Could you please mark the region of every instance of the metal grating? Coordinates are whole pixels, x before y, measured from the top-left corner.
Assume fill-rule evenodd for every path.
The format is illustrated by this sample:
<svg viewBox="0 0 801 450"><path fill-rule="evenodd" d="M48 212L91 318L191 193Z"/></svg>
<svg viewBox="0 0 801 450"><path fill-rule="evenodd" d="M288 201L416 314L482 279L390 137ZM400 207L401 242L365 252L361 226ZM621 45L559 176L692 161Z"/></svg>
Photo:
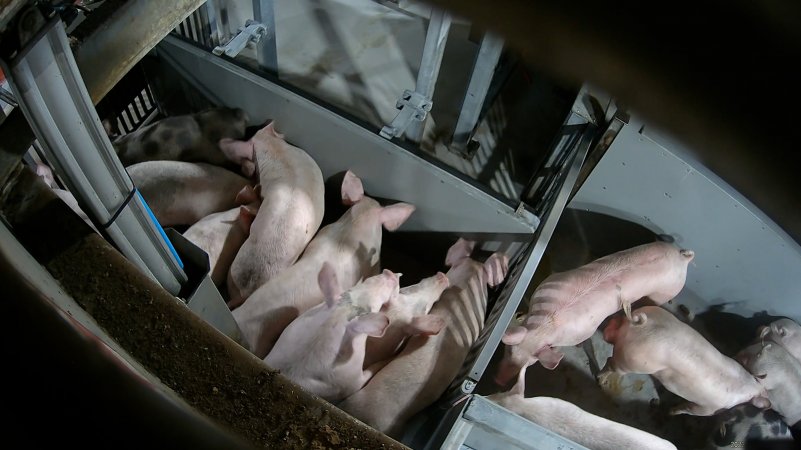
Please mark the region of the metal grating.
<svg viewBox="0 0 801 450"><path fill-rule="evenodd" d="M140 65L136 65L131 71L122 78L97 106L98 114L103 121L108 121L112 126L111 135L124 135L136 130L148 121L158 110L158 106L150 86Z"/></svg>
<svg viewBox="0 0 801 450"><path fill-rule="evenodd" d="M198 44L210 50L215 47L212 30L210 23L207 8L202 6L191 14L173 30L173 33Z"/></svg>
<svg viewBox="0 0 801 450"><path fill-rule="evenodd" d="M459 373L440 400L440 405L446 408L456 403L472 392L486 369L500 342L501 337L521 302L560 216L566 205L595 132L595 125L585 123L564 125L563 130L569 130L557 142L548 165L552 173L542 176L544 187L538 191L543 193L535 208L543 212L539 216L541 220L533 239L510 264L510 270L493 306L485 319L485 324L479 337L465 359ZM567 120L577 120L575 114Z"/></svg>

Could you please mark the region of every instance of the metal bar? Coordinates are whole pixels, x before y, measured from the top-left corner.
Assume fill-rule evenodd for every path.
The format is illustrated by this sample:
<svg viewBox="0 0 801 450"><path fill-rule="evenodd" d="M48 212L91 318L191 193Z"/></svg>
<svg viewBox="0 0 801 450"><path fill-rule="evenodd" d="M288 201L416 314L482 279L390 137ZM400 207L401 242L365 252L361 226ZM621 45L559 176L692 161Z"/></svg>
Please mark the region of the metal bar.
<svg viewBox="0 0 801 450"><path fill-rule="evenodd" d="M469 158L468 144L478 123L483 104L491 84L494 71L500 57L504 42L500 37L492 33L485 34L475 61L472 74L455 129L450 149Z"/></svg>
<svg viewBox="0 0 801 450"><path fill-rule="evenodd" d="M131 199L134 186L117 157L105 132L80 76L61 21L56 16L38 34L4 69L15 92L27 120L45 151L48 161L52 163L95 224L103 227L105 232L129 260L175 295L187 279L177 256L170 251L169 245L160 235L160 226L147 216L145 204L138 198Z"/></svg>
<svg viewBox="0 0 801 450"><path fill-rule="evenodd" d="M432 8L422 57L417 79L415 91L419 93L428 99L432 99L440 70L451 22L451 15L440 9ZM419 143L423 136L426 119L422 121L415 121L407 128L406 137L413 142Z"/></svg>
<svg viewBox="0 0 801 450"><path fill-rule="evenodd" d="M577 179L584 160L588 152L592 139L590 130L585 130L571 155L572 161L564 163L568 171L563 171L564 175L558 178L563 178L558 193L548 209L547 208L535 233L535 240L528 255L519 278L512 291L506 304L489 336L484 343L481 351L474 362L469 374L474 386L483 374L498 346L504 333L524 295L538 266L558 222L567 204L574 185Z"/></svg>
<svg viewBox="0 0 801 450"><path fill-rule="evenodd" d="M274 4L273 0L253 0L253 4L254 20L265 26L267 29L258 43L256 51L259 65L259 67L277 75L278 73L275 23Z"/></svg>
<svg viewBox="0 0 801 450"><path fill-rule="evenodd" d="M202 5L205 0L177 0L165 5L143 0L130 0L122 4L109 20L86 39L75 51L75 58L93 102L96 103L106 95L116 83L162 39L195 10Z"/></svg>

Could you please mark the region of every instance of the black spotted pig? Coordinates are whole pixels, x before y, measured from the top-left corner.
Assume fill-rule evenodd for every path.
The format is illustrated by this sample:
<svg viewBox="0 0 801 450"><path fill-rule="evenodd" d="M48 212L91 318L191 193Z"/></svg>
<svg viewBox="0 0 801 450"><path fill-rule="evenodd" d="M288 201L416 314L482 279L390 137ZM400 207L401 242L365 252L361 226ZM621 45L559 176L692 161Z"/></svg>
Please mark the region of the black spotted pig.
<svg viewBox="0 0 801 450"><path fill-rule="evenodd" d="M300 314L324 301L324 294L317 283L312 282L327 261L332 264L341 288L348 289L361 280L379 272L383 228L393 232L414 212L414 206L404 203L399 203L383 207L377 201L364 195L361 181L348 171L347 182L343 182L341 189L342 202L353 204L338 221L321 229L306 248L301 258L293 265L275 276L260 287L240 307L233 298L229 303L245 340L255 355L262 358L268 353L284 328Z"/></svg>
<svg viewBox="0 0 801 450"><path fill-rule="evenodd" d="M331 402L337 402L362 388L374 374L377 368L363 369L366 340L368 336L382 336L390 320L379 311L391 296L398 295L399 277L387 269L378 275L366 279L344 292L337 280L336 272L330 264L324 263L318 277L318 283L325 296L325 302L304 312L287 327L264 360L267 365L280 371L284 375L306 390Z"/></svg>
<svg viewBox="0 0 801 450"><path fill-rule="evenodd" d="M487 285L494 286L502 282L508 269L508 257L501 253L494 253L483 265L469 257L474 244L460 239L451 249L446 260L451 267L447 274L450 284L430 311L431 315L440 317L446 324L437 335L419 335L410 337L402 351L372 378L365 387L340 403L338 407L371 426L393 437L398 437L402 427L408 419L438 399L444 392L458 373L468 353L478 337L484 324L488 296Z"/></svg>
<svg viewBox="0 0 801 450"><path fill-rule="evenodd" d="M734 360L723 355L695 330L679 320L669 312L659 306L646 306L633 311L631 322L622 316L613 317L603 331L603 338L614 346L613 353L599 376L599 383L604 384L613 373L623 374L628 373L651 374L668 390L688 401L684 404L674 407L670 413L709 416L741 404L749 402L760 408L768 408L771 404L766 391L753 376Z"/></svg>
<svg viewBox="0 0 801 450"><path fill-rule="evenodd" d="M113 145L121 162L125 166L146 161L165 160L196 162L204 162L221 166L229 163L240 164L240 159L232 155L227 155L220 145L220 141L244 137L248 116L242 109L221 107L208 110L194 114L168 117L114 140Z"/></svg>
<svg viewBox="0 0 801 450"><path fill-rule="evenodd" d="M259 288L282 271L294 264L317 232L322 220L323 212L324 185L322 173L315 161L303 150L287 143L271 123L255 133L251 140L229 143L228 147L243 155L252 155L254 170L261 186L262 205L251 227L250 234L235 257L229 272L227 286L232 305L240 304Z"/></svg>
<svg viewBox="0 0 801 450"><path fill-rule="evenodd" d="M488 399L528 420L583 446L595 450L676 450L676 446L662 438L638 429L594 415L569 402L557 398L547 397L524 397L524 375L525 371L521 371L516 384L510 391L489 395Z"/></svg>
<svg viewBox="0 0 801 450"><path fill-rule="evenodd" d="M801 363L782 346L773 342L766 342L753 344L739 352L735 357L758 381L767 391L772 409L779 413L785 420L791 426L801 422Z"/></svg>
<svg viewBox="0 0 801 450"><path fill-rule="evenodd" d="M691 250L681 249L665 242L655 242L631 248L603 257L576 269L551 275L540 284L529 301L529 310L521 325L509 327L502 339L506 346L505 355L499 366L496 376L496 383L507 385L519 371L539 361L546 369L554 369L564 355L553 347L575 346L590 338L606 318L622 308L629 314L630 304L646 296L658 304L666 302L676 296L684 286L688 265L695 255Z"/></svg>
<svg viewBox="0 0 801 450"><path fill-rule="evenodd" d="M131 165L126 169L135 185L162 226L191 225L210 214L228 210L237 206L236 198L239 192L250 184L249 180L229 170L209 164L174 161L149 161Z"/></svg>
<svg viewBox="0 0 801 450"><path fill-rule="evenodd" d="M790 430L779 414L772 410L760 410L749 404L742 404L723 413L717 419L718 426L714 428L713 434L710 438L710 443L716 448L729 448L740 447L745 443L747 448L753 445L754 448L772 448L779 443L788 445L781 447L789 449L794 448L792 444L793 440Z"/></svg>
<svg viewBox="0 0 801 450"><path fill-rule="evenodd" d="M230 266L241 246L249 234L251 224L257 213L260 203L258 196L245 200L250 203L229 210L208 215L187 229L184 233L185 237L207 253L209 260L210 276L215 285L219 286L225 283ZM242 201L240 196L237 201Z"/></svg>
<svg viewBox="0 0 801 450"><path fill-rule="evenodd" d="M442 293L449 285L448 277L439 271L436 275L422 280L417 284L400 289L399 294L391 299L382 309L389 319L391 323L381 338L368 337L364 367L370 366L377 362L389 359L399 351L406 338L413 335L426 334L430 335L437 334L445 324L441 317L429 314L431 309Z"/></svg>
<svg viewBox="0 0 801 450"><path fill-rule="evenodd" d="M776 321L767 326L760 327L758 331L759 337L763 340L769 340L778 344L785 348L796 360L801 361L801 325L790 319L784 318Z"/></svg>

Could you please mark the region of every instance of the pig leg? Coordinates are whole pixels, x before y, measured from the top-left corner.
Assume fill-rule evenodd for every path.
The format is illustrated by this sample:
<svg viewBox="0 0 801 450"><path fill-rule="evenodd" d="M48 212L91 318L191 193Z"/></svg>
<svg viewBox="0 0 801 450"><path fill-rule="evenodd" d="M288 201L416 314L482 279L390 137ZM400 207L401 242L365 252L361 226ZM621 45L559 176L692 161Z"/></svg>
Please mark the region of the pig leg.
<svg viewBox="0 0 801 450"><path fill-rule="evenodd" d="M393 358L386 358L388 359L374 363L362 371L360 382L363 388L372 378L377 373L393 360Z"/></svg>

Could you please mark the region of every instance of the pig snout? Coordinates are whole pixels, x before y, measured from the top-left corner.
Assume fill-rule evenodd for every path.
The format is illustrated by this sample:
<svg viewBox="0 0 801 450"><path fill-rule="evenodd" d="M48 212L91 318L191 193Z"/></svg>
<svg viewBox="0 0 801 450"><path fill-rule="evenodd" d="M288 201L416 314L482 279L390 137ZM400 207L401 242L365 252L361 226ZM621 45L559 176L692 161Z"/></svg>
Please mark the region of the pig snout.
<svg viewBox="0 0 801 450"><path fill-rule="evenodd" d="M435 276L435 278L437 285L446 288L450 286L450 282L446 275L445 274L441 272L437 272Z"/></svg>
<svg viewBox="0 0 801 450"><path fill-rule="evenodd" d="M510 359L508 353L499 364L498 368L494 377L494 382L499 386L507 387L513 380L516 380L522 369L522 366L517 365Z"/></svg>
<svg viewBox="0 0 801 450"><path fill-rule="evenodd" d="M685 258L689 261L693 259L695 254L693 250L685 249L681 249L679 252L681 256Z"/></svg>

